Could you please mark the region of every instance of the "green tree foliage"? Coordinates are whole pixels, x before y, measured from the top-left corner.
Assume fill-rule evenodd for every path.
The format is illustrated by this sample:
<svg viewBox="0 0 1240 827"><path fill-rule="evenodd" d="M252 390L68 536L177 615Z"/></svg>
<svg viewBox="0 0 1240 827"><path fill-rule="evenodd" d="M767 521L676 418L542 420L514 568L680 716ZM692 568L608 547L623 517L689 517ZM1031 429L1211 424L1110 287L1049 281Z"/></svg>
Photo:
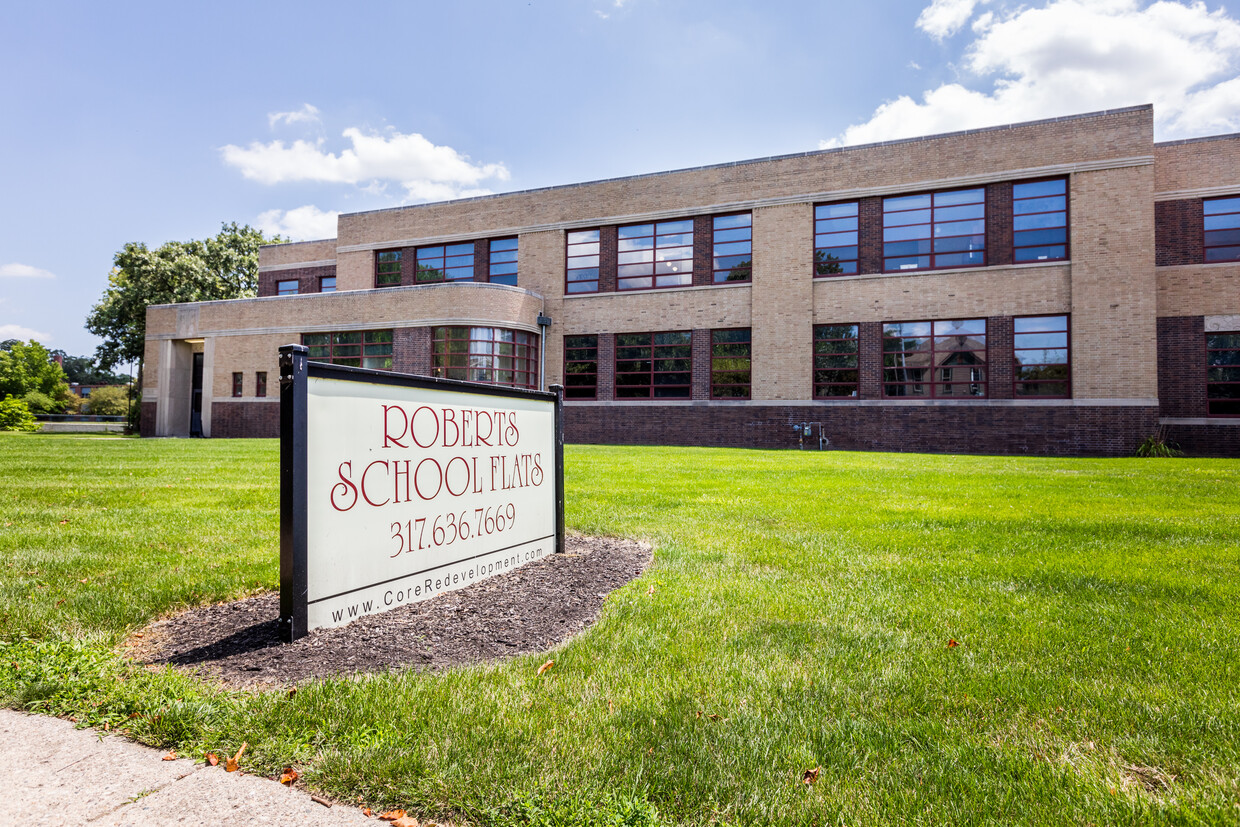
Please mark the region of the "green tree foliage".
<svg viewBox="0 0 1240 827"><path fill-rule="evenodd" d="M93 385L120 384L127 384L131 379L126 375L99 369L92 358L87 356L72 356L61 350L52 350L50 355L61 357L63 368L70 383Z"/></svg>
<svg viewBox="0 0 1240 827"><path fill-rule="evenodd" d="M129 404L128 387L119 385L114 385L94 389L86 401L89 415L110 416L120 416L128 414Z"/></svg>
<svg viewBox="0 0 1240 827"><path fill-rule="evenodd" d="M108 287L87 318L86 328L103 339L96 351L96 362L101 370L110 370L119 363L143 361L146 310L149 305L238 298L256 295L258 274L258 250L261 245L285 240L278 237L268 238L251 226L224 225L217 236L203 240L167 242L154 250L139 242L130 242L115 256Z"/></svg>
<svg viewBox="0 0 1240 827"><path fill-rule="evenodd" d="M0 431L37 431L40 426L31 413L24 400L7 395L0 403Z"/></svg>
<svg viewBox="0 0 1240 827"><path fill-rule="evenodd" d="M51 360L49 351L36 341L32 340L27 343L15 342L6 350L0 350L0 396L12 396L20 399L33 391L41 393L54 400L61 400L69 395L67 379L60 365Z"/></svg>

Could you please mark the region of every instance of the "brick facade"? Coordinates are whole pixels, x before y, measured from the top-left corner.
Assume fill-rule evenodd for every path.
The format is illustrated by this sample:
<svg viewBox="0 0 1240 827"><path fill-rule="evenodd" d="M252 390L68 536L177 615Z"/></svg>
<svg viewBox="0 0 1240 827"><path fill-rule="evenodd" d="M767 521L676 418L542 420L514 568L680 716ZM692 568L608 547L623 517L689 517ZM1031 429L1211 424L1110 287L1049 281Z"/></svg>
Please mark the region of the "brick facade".
<svg viewBox="0 0 1240 827"><path fill-rule="evenodd" d="M334 277L337 269L333 266L323 266L260 271L258 279L258 290L257 295L261 297L275 297L278 293L278 282L293 280L298 280L298 294L320 293L321 279L325 277Z"/></svg>
<svg viewBox="0 0 1240 827"><path fill-rule="evenodd" d="M212 407L212 437L223 438L253 437L264 438L277 438L280 434L280 407L277 396L277 401L269 402L245 401L216 401Z"/></svg>
<svg viewBox="0 0 1240 827"><path fill-rule="evenodd" d="M1160 414L1166 417L1204 417L1207 413L1205 379L1205 332L1203 316L1189 317L1164 317L1158 319L1158 375Z"/></svg>
<svg viewBox="0 0 1240 827"><path fill-rule="evenodd" d="M1156 266L1164 266L1198 264L1202 262L1203 224L1203 200L1199 198L1161 201L1155 202L1155 230Z"/></svg>

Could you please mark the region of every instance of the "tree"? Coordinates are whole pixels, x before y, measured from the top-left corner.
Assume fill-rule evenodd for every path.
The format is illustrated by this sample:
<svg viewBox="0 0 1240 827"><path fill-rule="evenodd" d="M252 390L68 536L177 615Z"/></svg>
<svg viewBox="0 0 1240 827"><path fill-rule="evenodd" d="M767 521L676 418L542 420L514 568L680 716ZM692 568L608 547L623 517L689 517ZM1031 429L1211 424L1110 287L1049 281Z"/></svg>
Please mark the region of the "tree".
<svg viewBox="0 0 1240 827"><path fill-rule="evenodd" d="M138 242L127 243L115 256L108 287L87 318L85 328L104 339L95 352L99 369L110 370L120 363L137 361L141 365L145 344L145 316L148 305L239 298L255 295L258 277L258 248L262 245L286 240L277 236L269 239L262 232L247 225L239 227L235 222L223 225L218 236L199 241L168 242L153 250Z"/></svg>
<svg viewBox="0 0 1240 827"><path fill-rule="evenodd" d="M69 394L67 379L60 365L51 360L49 351L33 339L24 344L19 341L13 344L6 350L0 350L0 398L11 396L21 399L31 392L39 392L54 400L61 400Z"/></svg>
<svg viewBox="0 0 1240 827"><path fill-rule="evenodd" d="M41 427L29 410L24 400L9 396L0 400L0 431L36 431Z"/></svg>
<svg viewBox="0 0 1240 827"><path fill-rule="evenodd" d="M99 369L92 358L87 356L71 356L64 351L59 349L50 351L53 357L60 356L61 364L70 383L94 385L126 384L130 381L128 376Z"/></svg>
<svg viewBox="0 0 1240 827"><path fill-rule="evenodd" d="M119 416L124 415L128 412L129 406L128 388L119 384L95 389L86 401L90 415L111 416Z"/></svg>

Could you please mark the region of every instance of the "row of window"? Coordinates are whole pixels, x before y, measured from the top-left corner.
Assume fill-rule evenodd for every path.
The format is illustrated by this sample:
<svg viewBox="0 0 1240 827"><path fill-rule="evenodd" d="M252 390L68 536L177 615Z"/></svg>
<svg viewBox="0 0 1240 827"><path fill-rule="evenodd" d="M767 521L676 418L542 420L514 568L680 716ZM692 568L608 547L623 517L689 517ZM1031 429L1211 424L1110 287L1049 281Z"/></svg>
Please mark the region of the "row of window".
<svg viewBox="0 0 1240 827"><path fill-rule="evenodd" d="M418 247L413 250L414 280L416 284L444 282L470 281L475 279L475 242ZM518 280L517 237L488 240L487 280L491 283L516 285ZM378 251L375 261L375 287L400 286L405 250Z"/></svg>
<svg viewBox="0 0 1240 827"><path fill-rule="evenodd" d="M255 397L267 397L267 373L263 371L255 372ZM235 371L232 375L232 384L231 395L234 397L242 397L244 394L244 373Z"/></svg>
<svg viewBox="0 0 1240 827"><path fill-rule="evenodd" d="M299 280L294 279L292 280L279 280L276 284L276 295L281 296L297 295L300 291L300 284ZM319 277L318 284L318 292L336 292L336 276Z"/></svg>
<svg viewBox="0 0 1240 827"><path fill-rule="evenodd" d="M982 398L988 396L986 319L884 323L882 341L882 393L887 398ZM692 350L689 330L633 334L614 334L614 398L691 398ZM1014 318L1013 394L1018 397L1063 398L1070 397L1069 317L1061 315ZM859 324L816 325L813 332L813 394L816 399L854 398L860 395L860 361ZM710 394L713 399L750 399L752 343L749 329L711 330ZM565 336L565 382L567 399L594 399L598 397L598 335Z"/></svg>

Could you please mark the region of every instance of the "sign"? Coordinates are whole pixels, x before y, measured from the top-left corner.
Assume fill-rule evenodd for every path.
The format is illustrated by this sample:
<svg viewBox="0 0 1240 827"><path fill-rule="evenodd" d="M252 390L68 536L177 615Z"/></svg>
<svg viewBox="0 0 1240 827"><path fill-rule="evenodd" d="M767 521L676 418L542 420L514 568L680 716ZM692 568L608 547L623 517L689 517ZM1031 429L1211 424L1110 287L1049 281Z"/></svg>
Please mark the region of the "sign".
<svg viewBox="0 0 1240 827"><path fill-rule="evenodd" d="M304 346L281 347L281 638L290 642L316 628L331 627L475 583L563 549L562 409L560 395L311 362Z"/></svg>

